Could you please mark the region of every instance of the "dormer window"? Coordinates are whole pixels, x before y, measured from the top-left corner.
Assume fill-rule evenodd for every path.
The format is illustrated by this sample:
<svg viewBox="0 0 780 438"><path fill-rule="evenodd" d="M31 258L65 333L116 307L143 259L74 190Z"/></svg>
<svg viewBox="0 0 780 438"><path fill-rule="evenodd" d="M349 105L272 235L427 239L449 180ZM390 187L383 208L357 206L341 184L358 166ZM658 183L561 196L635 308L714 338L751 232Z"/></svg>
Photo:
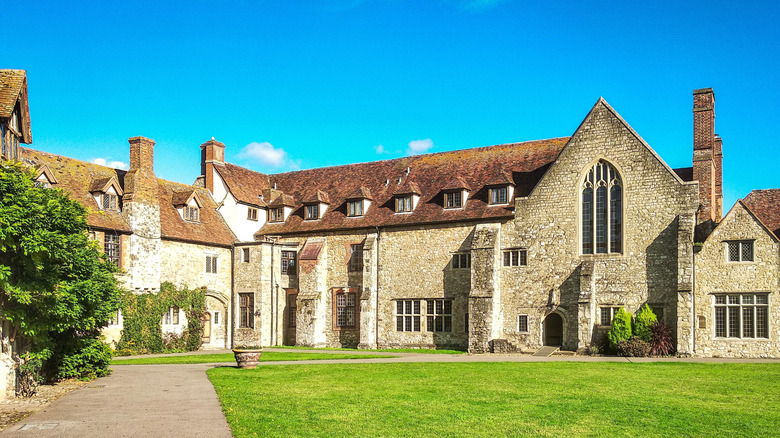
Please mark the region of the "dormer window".
<svg viewBox="0 0 780 438"><path fill-rule="evenodd" d="M199 208L197 207L189 206L185 206L183 210L184 218L186 221L193 222L199 222Z"/></svg>
<svg viewBox="0 0 780 438"><path fill-rule="evenodd" d="M320 218L319 215L319 204L312 204L310 205L306 205L305 208L305 219L308 220L317 220Z"/></svg>
<svg viewBox="0 0 780 438"><path fill-rule="evenodd" d="M363 199L357 200L348 201L347 204L348 216L352 217L363 216Z"/></svg>
<svg viewBox="0 0 780 438"><path fill-rule="evenodd" d="M283 207L279 207L277 208L271 208L269 211L269 221L272 222L283 222L284 220L284 212Z"/></svg>
<svg viewBox="0 0 780 438"><path fill-rule="evenodd" d="M118 211L118 199L116 194L110 193L102 193L102 209L108 211Z"/></svg>
<svg viewBox="0 0 780 438"><path fill-rule="evenodd" d="M459 191L455 192L449 192L445 193L445 208L462 208L462 193Z"/></svg>
<svg viewBox="0 0 780 438"><path fill-rule="evenodd" d="M411 212L412 210L412 194L408 195L400 196L396 197L396 213Z"/></svg>
<svg viewBox="0 0 780 438"><path fill-rule="evenodd" d="M507 204L507 186L503 186L499 187L489 188L489 204L494 205Z"/></svg>

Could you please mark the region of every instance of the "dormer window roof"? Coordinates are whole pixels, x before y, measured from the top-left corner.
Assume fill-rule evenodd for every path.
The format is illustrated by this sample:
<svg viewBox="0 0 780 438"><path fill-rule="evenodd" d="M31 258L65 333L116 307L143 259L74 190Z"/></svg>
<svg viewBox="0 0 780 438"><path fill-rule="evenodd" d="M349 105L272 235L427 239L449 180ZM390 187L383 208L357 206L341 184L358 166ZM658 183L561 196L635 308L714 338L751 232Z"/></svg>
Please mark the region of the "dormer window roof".
<svg viewBox="0 0 780 438"><path fill-rule="evenodd" d="M294 198L290 195L284 194L280 194L282 195L277 196L273 201L268 204L268 206L273 208L282 207L295 207L295 202Z"/></svg>
<svg viewBox="0 0 780 438"><path fill-rule="evenodd" d="M190 222L200 222L199 211L203 204L195 190L186 190L184 191L174 192L172 198L172 203L179 211L184 220Z"/></svg>
<svg viewBox="0 0 780 438"><path fill-rule="evenodd" d="M462 177L458 176L449 181L442 189L443 193L443 207L446 209L459 209L463 207L470 191L470 187Z"/></svg>
<svg viewBox="0 0 780 438"><path fill-rule="evenodd" d="M92 180L90 186L89 190L93 195L100 208L105 211L119 211L119 197L123 196L123 192L115 177L108 177L106 178L97 178Z"/></svg>
<svg viewBox="0 0 780 438"><path fill-rule="evenodd" d="M420 196L421 192L418 185L414 181L406 180L393 191L393 195L415 195Z"/></svg>
<svg viewBox="0 0 780 438"><path fill-rule="evenodd" d="M362 217L365 213L371 203L372 199L369 189L363 186L361 186L350 194L346 199L347 213L347 217Z"/></svg>
<svg viewBox="0 0 780 438"><path fill-rule="evenodd" d="M515 185L513 180L510 172L502 168L496 175L485 183L486 186L498 186Z"/></svg>
<svg viewBox="0 0 780 438"><path fill-rule="evenodd" d="M320 190L317 190L314 194L310 196L303 201L304 204L330 204L329 197L327 193Z"/></svg>
<svg viewBox="0 0 780 438"><path fill-rule="evenodd" d="M363 186L361 186L351 193L346 199L349 200L355 200L362 199L373 200L370 193L369 189Z"/></svg>
<svg viewBox="0 0 780 438"><path fill-rule="evenodd" d="M494 177L486 182L486 186L488 187L488 205L507 205L512 198L515 186L510 172L502 168Z"/></svg>
<svg viewBox="0 0 780 438"><path fill-rule="evenodd" d="M57 181L54 175L46 164L42 164L36 167L37 174L34 182L36 186L41 187L48 188L57 183Z"/></svg>
<svg viewBox="0 0 780 438"><path fill-rule="evenodd" d="M462 190L471 191L470 187L462 177L458 176L449 181L441 190L447 191L451 191Z"/></svg>

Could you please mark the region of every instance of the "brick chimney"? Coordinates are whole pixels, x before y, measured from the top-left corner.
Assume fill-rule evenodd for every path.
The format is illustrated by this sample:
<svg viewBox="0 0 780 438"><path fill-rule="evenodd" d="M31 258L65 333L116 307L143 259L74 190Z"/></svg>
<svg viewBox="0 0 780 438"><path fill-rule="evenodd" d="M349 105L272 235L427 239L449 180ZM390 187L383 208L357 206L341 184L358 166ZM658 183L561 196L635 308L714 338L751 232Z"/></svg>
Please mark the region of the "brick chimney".
<svg viewBox="0 0 780 438"><path fill-rule="evenodd" d="M714 121L715 117L714 108L715 100L713 90L709 88L694 90L693 95L694 143L693 166L693 178L699 182L699 198L700 208L698 216L698 224L709 223L713 228L715 223L720 221L722 214L722 140L714 133Z"/></svg>
<svg viewBox="0 0 780 438"><path fill-rule="evenodd" d="M200 145L201 151L201 175L204 176L205 186L212 194L214 190L214 167L213 169L214 164L220 165L224 164L224 157L225 145L222 143L217 141L213 138L209 141Z"/></svg>
<svg viewBox="0 0 780 438"><path fill-rule="evenodd" d="M154 140L143 137L133 137L128 140L130 145L130 168L124 179L124 193L123 202L142 202L146 203L157 204L158 188L153 166L154 158Z"/></svg>

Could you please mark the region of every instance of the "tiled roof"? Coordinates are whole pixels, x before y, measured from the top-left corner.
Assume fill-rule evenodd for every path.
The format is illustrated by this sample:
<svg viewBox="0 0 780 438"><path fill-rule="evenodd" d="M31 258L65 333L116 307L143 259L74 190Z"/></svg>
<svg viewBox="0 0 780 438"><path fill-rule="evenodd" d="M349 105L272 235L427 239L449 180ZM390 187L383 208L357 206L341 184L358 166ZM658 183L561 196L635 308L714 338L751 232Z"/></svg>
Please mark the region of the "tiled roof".
<svg viewBox="0 0 780 438"><path fill-rule="evenodd" d="M30 123L29 107L27 100L27 83L25 70L20 70L0 69L0 118L7 118L11 116L18 101L21 100L21 118L22 142L28 144L32 143L32 137Z"/></svg>
<svg viewBox="0 0 780 438"><path fill-rule="evenodd" d="M216 211L217 205L206 189L158 179L159 187L161 233L162 239L166 238L191 242L229 246L236 240L234 236L220 214ZM201 204L199 211L200 222L195 223L184 220L174 205L173 198L175 194L188 191L193 192Z"/></svg>
<svg viewBox="0 0 780 438"><path fill-rule="evenodd" d="M161 236L165 238L206 244L229 245L236 239L216 209L216 204L206 189L180 184L158 179L161 227ZM87 223L90 227L114 230L125 233L131 233L131 229L122 212L101 211L90 191L96 187L104 187L113 177L123 188L126 171L111 168L27 148L21 148L23 160L35 166L46 165L56 178L57 184L53 188L59 188L68 193L70 197L88 209ZM203 204L200 213L200 223L192 223L184 221L174 206L173 199L175 193L194 193Z"/></svg>
<svg viewBox="0 0 780 438"><path fill-rule="evenodd" d="M234 179L233 184L239 186L261 179L296 199L295 209L285 223L266 223L256 235L272 235L337 229L358 228L513 217L513 206L488 206L488 191L486 182L493 180L503 171L511 175L511 180L517 186L516 197L529 194L551 162L553 162L569 139L569 137L518 143L406 157L390 160L305 170L267 176L257 173L245 183ZM473 189L463 209L443 209L442 191L454 177L460 177L465 185ZM329 194L331 205L319 221L303 220L302 200L315 188ZM346 218L346 199L352 198L357 183L368 189L374 200L363 218ZM421 195L418 205L412 213L395 215L393 195L416 191Z"/></svg>
<svg viewBox="0 0 780 438"><path fill-rule="evenodd" d="M744 198L743 202L761 221L768 229L774 233L776 237L780 238L780 189L768 189L764 190L753 190Z"/></svg>
<svg viewBox="0 0 780 438"><path fill-rule="evenodd" d="M268 175L252 171L229 163L223 164L215 164L215 168L227 185L231 192L239 202L246 204L262 207L268 206L261 196L264 189L271 187Z"/></svg>

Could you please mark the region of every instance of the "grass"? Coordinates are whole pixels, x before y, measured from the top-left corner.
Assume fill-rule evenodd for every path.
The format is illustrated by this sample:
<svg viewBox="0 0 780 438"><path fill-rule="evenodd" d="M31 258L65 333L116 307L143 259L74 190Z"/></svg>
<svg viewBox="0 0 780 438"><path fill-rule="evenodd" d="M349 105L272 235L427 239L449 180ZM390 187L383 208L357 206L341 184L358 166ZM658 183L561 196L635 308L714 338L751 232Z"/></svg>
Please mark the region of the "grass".
<svg viewBox="0 0 780 438"><path fill-rule="evenodd" d="M674 436L777 436L780 424L780 364L616 363L548 362L544 363L417 363L284 365L260 367L254 370L215 368L208 371L234 435L238 437L263 436L443 436Z"/></svg>
<svg viewBox="0 0 780 438"><path fill-rule="evenodd" d="M138 365L161 364L187 364L210 363L226 363L231 362L235 363L235 359L233 353L221 353L219 354L202 354L135 358L131 359L126 359L116 358L111 361L111 365ZM380 358L389 358L395 356L366 354L321 353L273 352L263 352L260 362L283 361L318 360L341 359L357 359Z"/></svg>
<svg viewBox="0 0 780 438"><path fill-rule="evenodd" d="M363 351L380 352L403 353L434 354L466 354L466 351L459 350L437 349L430 349L398 348L383 349L369 350L365 350L349 348L314 348L302 346L275 346L272 348L287 349L296 349L334 351Z"/></svg>

